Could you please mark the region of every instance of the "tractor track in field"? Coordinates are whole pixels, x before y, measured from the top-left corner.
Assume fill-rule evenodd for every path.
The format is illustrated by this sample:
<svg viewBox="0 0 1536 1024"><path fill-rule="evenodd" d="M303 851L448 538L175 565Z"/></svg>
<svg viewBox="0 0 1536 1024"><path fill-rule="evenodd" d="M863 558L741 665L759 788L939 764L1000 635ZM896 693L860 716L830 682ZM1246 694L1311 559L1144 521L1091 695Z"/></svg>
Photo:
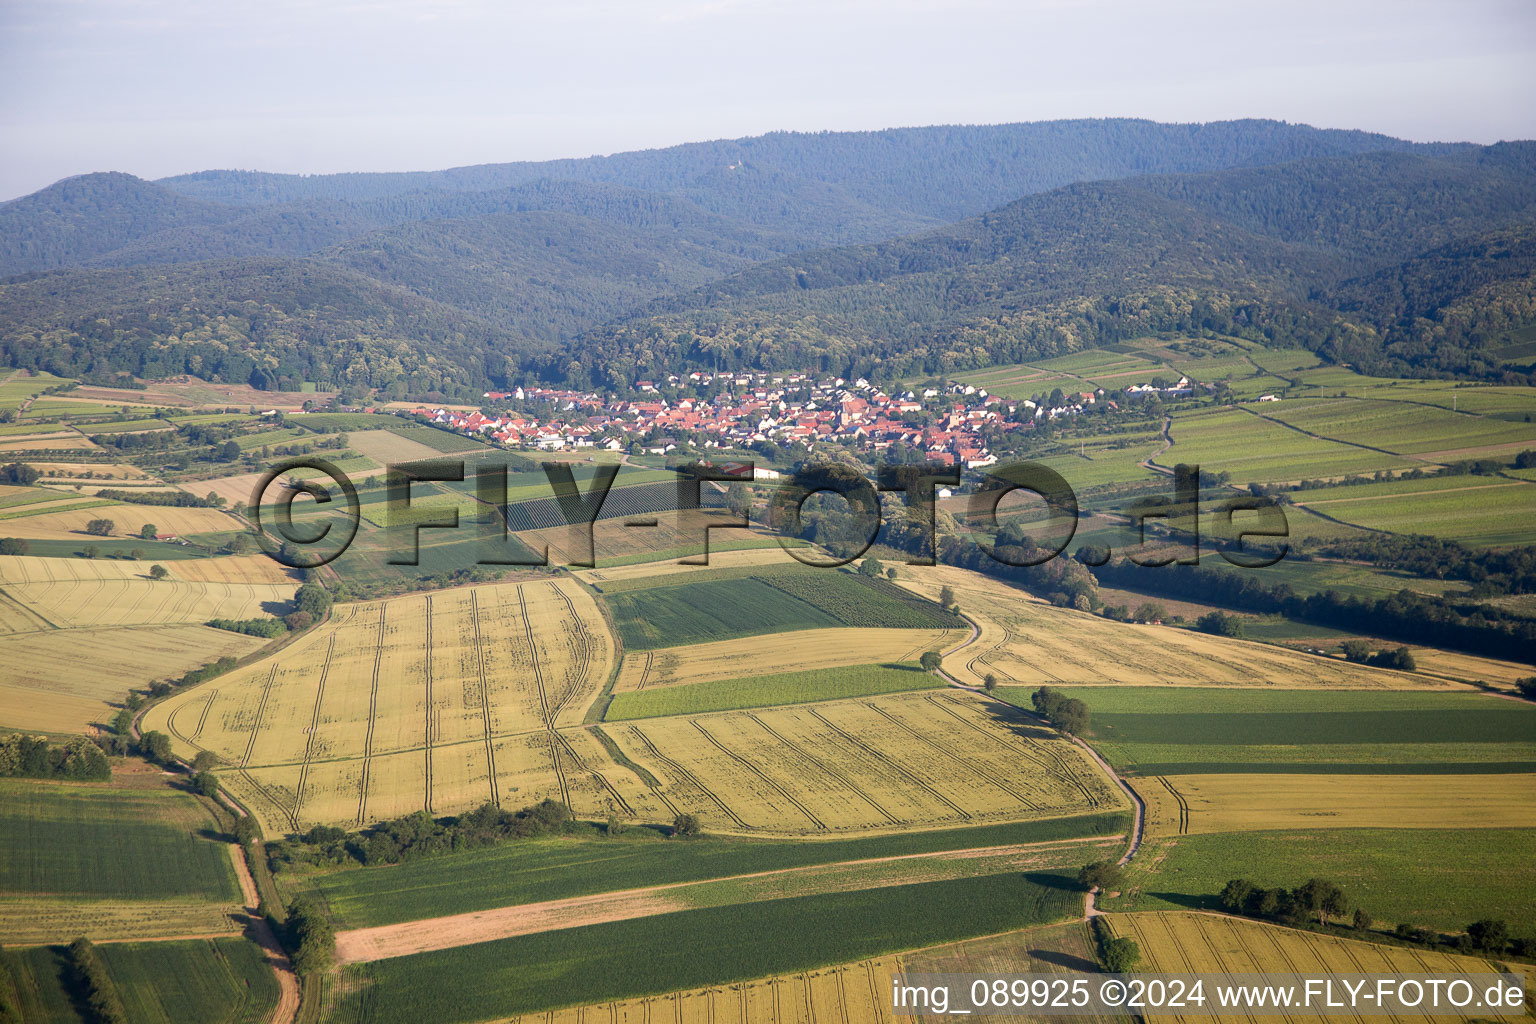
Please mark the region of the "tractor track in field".
<svg viewBox="0 0 1536 1024"><path fill-rule="evenodd" d="M550 733L570 757L577 771L589 774L599 785L627 815L635 816L634 809L612 783L601 772L587 764L564 734L556 731Z"/></svg>
<svg viewBox="0 0 1536 1024"><path fill-rule="evenodd" d="M490 797L493 805L500 808L498 775L496 766L490 703L481 633L479 625L478 598L476 590L470 590L471 617L480 693L484 738L487 760ZM535 673L537 673L537 663L530 646L530 657L534 659ZM541 704L543 699L542 681L540 687ZM517 591L521 602L521 586Z"/></svg>
<svg viewBox="0 0 1536 1024"><path fill-rule="evenodd" d="M1091 807L1099 807L1099 802L1083 783L1064 768L1059 757L1045 748L1037 749L1035 745L1026 741L1025 747L1021 750L974 722L968 720L956 709L963 706L960 702L944 693L925 698L962 724L1037 765L1047 774L1077 789Z"/></svg>
<svg viewBox="0 0 1536 1024"><path fill-rule="evenodd" d="M1159 776L1158 780L1167 792L1174 797L1179 809L1179 815L1178 834L1183 835L1189 834L1190 810L1186 799L1165 777Z"/></svg>
<svg viewBox="0 0 1536 1024"><path fill-rule="evenodd" d="M376 719L379 682L386 627L386 604L381 604L379 608L378 633L371 682L369 712L359 786L359 805L355 823L360 826L365 822L367 796L370 783L371 760Z"/></svg>
<svg viewBox="0 0 1536 1024"><path fill-rule="evenodd" d="M582 626L582 620L578 614L568 594L557 584L552 584L553 590L563 603L568 614L567 621L571 623L576 632L575 648L577 655L574 670L568 677L568 683L553 712L552 718L556 720L576 695L581 683L586 679L591 663L591 647L590 636ZM551 728L555 727L555 722L551 721Z"/></svg>
<svg viewBox="0 0 1536 1024"><path fill-rule="evenodd" d="M330 637L325 657L319 677L305 751L297 785L293 813L297 817L304 798L310 766L315 750L317 736L321 718L321 710L327 676L331 665L335 647L336 633L333 631Z"/></svg>
<svg viewBox="0 0 1536 1024"><path fill-rule="evenodd" d="M940 754L944 758L960 767L965 774L979 778L1005 793L1022 804L1033 809L1038 809L1036 805L989 769L965 760L902 721L894 717L874 703L864 702L866 706L918 742Z"/></svg>
<svg viewBox="0 0 1536 1024"><path fill-rule="evenodd" d="M266 709L278 666L274 663L263 686L262 693L245 751L240 762L240 767L244 768L248 765L253 755L256 741Z"/></svg>
<svg viewBox="0 0 1536 1024"><path fill-rule="evenodd" d="M788 791L773 780L748 760L726 746L705 729L697 719L690 719L689 723L715 748L765 783L801 812L819 830L826 830L827 826Z"/></svg>
<svg viewBox="0 0 1536 1024"><path fill-rule="evenodd" d="M808 712L845 741L862 750L875 762L882 764L954 811L958 817L964 820L971 820L974 816L957 805L902 766L856 737L840 728L824 716L814 706L807 706Z"/></svg>
<svg viewBox="0 0 1536 1024"><path fill-rule="evenodd" d="M560 753L561 743L554 727L554 715L552 711L528 613L522 585L517 590L521 614L524 623L530 661L539 696L541 709L544 720L552 767L555 773L562 803L571 807L569 783L561 763ZM482 661L482 690L484 693L484 674ZM477 624L477 644L478 648L478 628Z"/></svg>
<svg viewBox="0 0 1536 1024"><path fill-rule="evenodd" d="M766 723L754 712L748 711L746 716L796 756L814 766L843 785L847 790L869 805L892 825L906 824L906 822L892 814L882 805L839 770L815 755L801 749Z"/></svg>
<svg viewBox="0 0 1536 1024"><path fill-rule="evenodd" d="M706 788L694 777L674 761L662 754L647 737L637 727L631 726L631 731L656 761L674 773L679 782L685 782L694 786L743 829L747 827L715 794ZM676 816L679 812L677 807L666 794L658 779L656 784L649 787L659 800Z"/></svg>

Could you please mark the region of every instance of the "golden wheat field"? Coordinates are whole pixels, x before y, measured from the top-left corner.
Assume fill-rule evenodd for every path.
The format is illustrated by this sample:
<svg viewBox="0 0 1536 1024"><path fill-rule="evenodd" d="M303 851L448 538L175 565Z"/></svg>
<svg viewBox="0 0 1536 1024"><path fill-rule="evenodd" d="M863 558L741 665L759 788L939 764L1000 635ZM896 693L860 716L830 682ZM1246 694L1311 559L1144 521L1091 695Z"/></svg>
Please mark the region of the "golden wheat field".
<svg viewBox="0 0 1536 1024"><path fill-rule="evenodd" d="M1143 972L1284 973L1424 974L1489 973L1497 970L1490 962L1474 958L1407 947L1387 946L1213 914L1182 912L1144 912L1108 915L1105 919L1116 935L1134 938L1141 950ZM1251 1019L1231 1013L1224 1016L1159 1014L1147 1017L1149 1021L1193 1021ZM1330 1019L1315 1015L1266 1016L1252 1019L1302 1021ZM1411 1021L1462 1020L1467 1018L1393 1017L1383 1015L1370 1019ZM1523 1020L1522 1012L1492 1019Z"/></svg>
<svg viewBox="0 0 1536 1024"><path fill-rule="evenodd" d="M764 1020L791 1024L884 1024L902 1019L894 1017L889 1007L891 978L900 971L896 957L842 965L787 976L750 981L727 986L573 1008L511 1019L516 1024L647 1024L676 1021L680 1024L750 1024Z"/></svg>
<svg viewBox="0 0 1536 1024"><path fill-rule="evenodd" d="M924 651L953 647L967 637L967 631L953 629L850 628L799 630L788 643L782 634L627 653L623 659L613 692L623 692L665 686L737 678L745 674L787 673L853 665L915 662Z"/></svg>
<svg viewBox="0 0 1536 1024"><path fill-rule="evenodd" d="M907 572L898 583L932 599L944 584L954 589L961 611L981 628L976 642L945 657L944 669L961 682L979 686L987 674L995 674L1003 685L1228 685L1355 689L1454 688L1456 684L1410 673L1375 669L1261 644L1168 627L1115 622L1084 612L1058 608L974 572L937 565Z"/></svg>
<svg viewBox="0 0 1536 1024"><path fill-rule="evenodd" d="M158 580L142 579L108 579L7 584L0 588L0 600L13 602L54 627L68 629L166 623L204 624L212 619L243 619L290 612L296 585L185 582L171 579ZM0 610L0 631L7 631L4 613Z"/></svg>
<svg viewBox="0 0 1536 1024"><path fill-rule="evenodd" d="M96 519L110 519L114 525L110 536L114 538L137 538L145 524L154 524L160 536L224 532L241 528L242 524L226 513L210 508L191 508L119 504L72 511L62 511L5 521L5 533L9 536L31 539L63 539L88 542L92 537L85 532L87 524ZM146 542L149 558L153 557L153 542Z"/></svg>
<svg viewBox="0 0 1536 1024"><path fill-rule="evenodd" d="M679 811L695 812L712 832L819 834L981 824L1122 808L1125 798L1078 747L1008 708L959 690L888 695L818 704L606 724L599 728L629 760L658 781L646 796L665 805L650 812L667 821Z"/></svg>
<svg viewBox="0 0 1536 1024"><path fill-rule="evenodd" d="M522 747L565 747L550 729L579 723L611 671L614 647L591 596L569 580L463 588L337 607L329 621L268 659L174 697L149 711L145 726L168 732L181 753L208 749L239 769L237 777L255 791L268 821L368 821L426 807L443 814L500 797L499 776L519 774Z"/></svg>
<svg viewBox="0 0 1536 1024"><path fill-rule="evenodd" d="M295 571L262 554L179 560L166 563L166 567L173 578L189 582L296 585L298 581Z"/></svg>
<svg viewBox="0 0 1536 1024"><path fill-rule="evenodd" d="M347 438L349 446L366 457L384 465L415 461L440 460L446 457L441 451L386 429L376 429L349 432Z"/></svg>
<svg viewBox="0 0 1536 1024"><path fill-rule="evenodd" d="M678 812L696 812L710 830L751 834L824 834L1017 820L1123 807L1124 799L1080 749L1008 708L961 691L892 695L870 699L590 726L581 725L612 669L615 646L591 595L571 580L541 581L464 588L338 607L328 622L267 659L169 698L146 713L143 727L167 732L183 756L210 749L231 767L224 778L275 834L319 823L359 824L422 809L451 814L490 799L512 808L553 796L585 816L668 823Z"/></svg>
<svg viewBox="0 0 1536 1024"><path fill-rule="evenodd" d="M1149 836L1298 828L1536 828L1536 806L1529 798L1536 784L1536 774L1455 775L1453 800L1447 800L1448 777L1443 775L1279 774L1246 774L1233 773L1155 777L1133 780L1133 786L1146 802L1146 828Z"/></svg>
<svg viewBox="0 0 1536 1024"><path fill-rule="evenodd" d="M245 914L234 903L222 904L201 900L102 900L61 897L6 897L0 897L0 919L6 944L20 946L66 943L83 934L97 941L121 936L141 940L174 938L180 936L240 935L245 928Z"/></svg>
<svg viewBox="0 0 1536 1024"><path fill-rule="evenodd" d="M1531 665L1486 658L1459 652L1430 648L1414 648L1412 652L1418 672L1465 682L1481 682L1500 689L1512 689L1517 680L1536 675L1536 669Z"/></svg>
<svg viewBox="0 0 1536 1024"><path fill-rule="evenodd" d="M205 626L183 624L47 630L0 636L0 663L8 667L0 678L0 707L6 708L5 725L14 729L50 732L82 732L108 720L113 712L111 702L121 701L131 688L142 688L155 681L175 677L225 656L241 657L261 647L267 641Z"/></svg>

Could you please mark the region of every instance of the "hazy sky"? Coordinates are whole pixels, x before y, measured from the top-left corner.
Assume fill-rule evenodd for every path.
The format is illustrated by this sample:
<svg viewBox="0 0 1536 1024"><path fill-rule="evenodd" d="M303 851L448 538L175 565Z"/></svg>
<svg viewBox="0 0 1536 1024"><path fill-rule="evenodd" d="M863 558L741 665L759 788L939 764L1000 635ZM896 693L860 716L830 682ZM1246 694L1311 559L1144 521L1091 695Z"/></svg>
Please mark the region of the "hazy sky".
<svg viewBox="0 0 1536 1024"><path fill-rule="evenodd" d="M1377 130L1409 138L1487 141L1536 137L1536 3L1531 0L1273 0L1259 5L1238 0L787 0L543 0L352 0L0 0L0 199L28 192L66 175L108 169L155 177L200 169L237 167L292 172L412 169L611 152L781 129L818 130L1116 115L1189 122L1255 116Z"/></svg>

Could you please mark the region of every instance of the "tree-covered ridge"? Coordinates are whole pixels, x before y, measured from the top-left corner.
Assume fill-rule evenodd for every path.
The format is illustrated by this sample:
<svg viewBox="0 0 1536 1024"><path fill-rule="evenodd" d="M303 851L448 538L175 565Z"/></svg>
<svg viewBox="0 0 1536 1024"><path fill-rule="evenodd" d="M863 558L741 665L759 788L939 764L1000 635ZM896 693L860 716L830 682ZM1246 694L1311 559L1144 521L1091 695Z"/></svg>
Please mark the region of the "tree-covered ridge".
<svg viewBox="0 0 1536 1024"><path fill-rule="evenodd" d="M1162 331L1212 331L1308 346L1335 360L1395 372L1505 374L1497 360L1467 353L1483 335L1531 322L1529 267L1523 261L1536 211L1536 144L1509 144L1432 159L1415 154L1371 154L1258 169L1080 184L1024 199L949 227L891 242L798 253L747 270L665 303L647 318L592 333L540 367L555 376L596 367L624 379L718 360L729 366L809 366L856 373L938 372L1057 355ZM1422 297L1416 321L1405 325L1391 294L1404 288ZM1439 246L1424 258L1401 261L1418 246ZM1497 282L1498 303L1478 289ZM1364 268L1375 278L1345 282ZM1463 242L1462 232L1492 232Z"/></svg>
<svg viewBox="0 0 1536 1024"><path fill-rule="evenodd" d="M296 179L264 191L244 176L259 201L213 203L117 174L74 179L36 196L1 206L0 259L88 264L0 284L0 359L88 380L125 372L152 378L183 373L274 387L309 379L330 387L471 396L488 385L530 378L615 386L700 365L886 375L937 372L1057 355L1156 333L1209 331L1312 348L1330 359L1381 372L1523 378L1499 359L1498 345L1533 321L1529 226L1536 221L1536 143L1415 147L1379 137L1252 121L1193 127L1101 121L870 133L772 136L596 159L410 175ZM912 229L1000 187L1028 193L982 214L885 241L815 249L814 241ZM117 195L132 209L105 217L102 238L89 239L90 203L111 205ZM1035 189L1055 176L1091 170L1121 177ZM1122 172L1194 165L1198 172L1124 178Z"/></svg>
<svg viewBox="0 0 1536 1024"><path fill-rule="evenodd" d="M216 202L249 205L316 199L367 199L420 191L472 192L503 188L542 178L614 184L672 193L699 185L700 179L739 164L772 171L787 179L833 185L858 203L942 221L977 213L1023 195L1078 181L1249 166L1381 150L1452 151L1456 146L1414 144L1375 133L1318 129L1268 120L1243 120L1197 124L1167 124L1135 119L1082 119L993 125L946 125L859 132L777 132L757 137L697 143L589 158L483 165L428 172L290 175L235 171L209 171L163 179L162 184L184 195Z"/></svg>

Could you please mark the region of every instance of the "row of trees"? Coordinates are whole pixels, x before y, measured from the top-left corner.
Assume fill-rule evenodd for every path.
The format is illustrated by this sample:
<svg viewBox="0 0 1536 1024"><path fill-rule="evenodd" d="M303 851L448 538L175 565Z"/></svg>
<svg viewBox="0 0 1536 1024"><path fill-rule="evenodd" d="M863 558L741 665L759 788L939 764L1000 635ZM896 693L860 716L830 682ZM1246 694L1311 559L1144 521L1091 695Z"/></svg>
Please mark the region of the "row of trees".
<svg viewBox="0 0 1536 1024"><path fill-rule="evenodd" d="M102 781L110 778L110 769L106 756L98 745L86 737L74 737L60 745L51 744L46 738L13 734L0 739L0 777L23 777Z"/></svg>
<svg viewBox="0 0 1536 1024"><path fill-rule="evenodd" d="M422 857L559 832L572 823L574 817L568 805L549 799L517 811L506 811L488 802L458 817L434 818L424 811L383 822L357 835L332 826L315 826L294 842L273 843L268 848L274 870L295 863L335 864L352 862L369 865L398 863Z"/></svg>

